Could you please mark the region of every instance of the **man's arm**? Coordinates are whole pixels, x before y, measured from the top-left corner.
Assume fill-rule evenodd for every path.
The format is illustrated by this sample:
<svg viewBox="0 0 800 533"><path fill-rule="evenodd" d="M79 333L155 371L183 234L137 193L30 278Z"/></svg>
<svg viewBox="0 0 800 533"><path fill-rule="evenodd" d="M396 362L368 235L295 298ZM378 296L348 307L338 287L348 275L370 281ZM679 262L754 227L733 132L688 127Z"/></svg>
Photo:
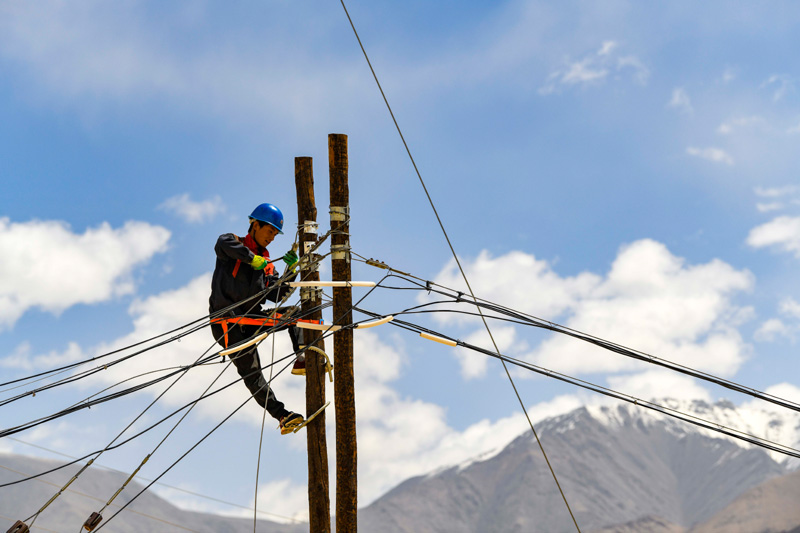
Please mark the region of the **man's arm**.
<svg viewBox="0 0 800 533"><path fill-rule="evenodd" d="M228 259L239 260L248 264L253 260L254 254L247 247L242 244L237 236L231 233L220 235L215 246L215 252L220 259Z"/></svg>
<svg viewBox="0 0 800 533"><path fill-rule="evenodd" d="M284 281L280 285L276 285L280 279L280 277L276 275L270 275L266 276L267 288L266 299L276 303L282 300L283 298L292 288L285 284L296 279L297 273L295 273L283 280Z"/></svg>

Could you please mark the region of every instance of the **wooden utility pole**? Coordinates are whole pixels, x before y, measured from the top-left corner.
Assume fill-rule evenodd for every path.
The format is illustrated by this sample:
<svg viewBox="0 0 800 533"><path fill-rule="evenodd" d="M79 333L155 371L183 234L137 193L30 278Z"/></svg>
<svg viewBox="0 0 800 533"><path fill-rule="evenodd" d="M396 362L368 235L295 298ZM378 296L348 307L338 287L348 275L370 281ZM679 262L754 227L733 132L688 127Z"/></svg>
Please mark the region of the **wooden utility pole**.
<svg viewBox="0 0 800 533"><path fill-rule="evenodd" d="M334 379L334 399L336 414L336 532L356 533L357 528L357 453L353 342L353 329L345 328L334 333L335 374ZM330 208L331 224L332 281L351 281L349 225L349 197L347 136L343 134L329 134ZM348 287L333 289L333 310L334 324L345 326L352 325L352 290Z"/></svg>
<svg viewBox="0 0 800 533"><path fill-rule="evenodd" d="M325 415L324 411L306 426L308 462L309 525L311 533L329 533L331 529L328 462L326 436ZM298 220L302 228L300 234L300 257L307 255L311 246L317 244L317 213L314 195L312 157L296 157L295 162L295 177L298 207ZM306 350L306 412L308 417L323 406L325 401L325 357L312 350ZM306 319L322 319L321 308L309 315L305 315L310 309L321 306L321 290L317 288L301 288L301 307ZM321 337L321 332L305 329L303 344L307 346L315 346L324 352L324 341ZM301 281L320 281L319 273L316 266L310 269L301 270L302 275Z"/></svg>

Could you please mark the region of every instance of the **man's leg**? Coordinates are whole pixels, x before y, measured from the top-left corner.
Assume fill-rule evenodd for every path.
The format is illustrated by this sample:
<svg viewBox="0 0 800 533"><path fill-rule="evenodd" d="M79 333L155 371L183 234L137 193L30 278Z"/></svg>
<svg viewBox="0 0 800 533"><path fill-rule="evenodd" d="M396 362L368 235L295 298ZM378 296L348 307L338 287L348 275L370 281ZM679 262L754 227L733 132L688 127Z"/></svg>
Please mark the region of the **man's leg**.
<svg viewBox="0 0 800 533"><path fill-rule="evenodd" d="M282 325L275 328L275 331L288 330L293 349L296 355L296 359L290 372L295 375L305 375L305 355L301 350L305 348L303 338L303 330L294 325ZM261 312L268 316L274 312L282 315L288 320L291 315L297 314L298 310L296 307L277 307L279 308L269 309Z"/></svg>
<svg viewBox="0 0 800 533"><path fill-rule="evenodd" d="M230 355L231 360L234 364L248 389L262 408L266 405L267 410L273 418L279 420L287 415L289 411L285 409L284 404L277 399L271 386L268 386L261 369L260 359L257 349L253 347ZM229 324L228 335L228 347L252 337L258 328L243 327ZM219 324L212 324L212 331L214 338L218 340L219 344L224 347L223 329Z"/></svg>

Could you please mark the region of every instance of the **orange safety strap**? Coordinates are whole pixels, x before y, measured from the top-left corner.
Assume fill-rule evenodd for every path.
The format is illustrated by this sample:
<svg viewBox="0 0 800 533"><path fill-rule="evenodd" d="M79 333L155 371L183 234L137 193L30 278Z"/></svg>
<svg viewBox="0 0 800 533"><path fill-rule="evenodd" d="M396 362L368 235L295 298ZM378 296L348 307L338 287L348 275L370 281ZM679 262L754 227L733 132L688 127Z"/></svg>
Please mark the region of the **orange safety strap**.
<svg viewBox="0 0 800 533"><path fill-rule="evenodd" d="M268 318L234 317L226 317L211 319L211 324L221 324L224 335L224 345L227 350L228 346L228 324L237 325L248 325L272 327L278 325L290 325L297 322L304 322L318 324L322 324L322 319L296 319L289 322L284 322L280 320L283 315L276 313L272 317Z"/></svg>

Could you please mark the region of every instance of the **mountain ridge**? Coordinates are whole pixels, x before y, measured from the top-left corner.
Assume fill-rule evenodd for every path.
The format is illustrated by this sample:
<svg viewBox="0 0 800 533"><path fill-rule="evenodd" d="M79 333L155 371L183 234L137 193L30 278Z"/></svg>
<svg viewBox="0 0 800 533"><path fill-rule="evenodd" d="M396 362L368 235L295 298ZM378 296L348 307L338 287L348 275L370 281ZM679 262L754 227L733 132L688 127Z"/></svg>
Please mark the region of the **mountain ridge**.
<svg viewBox="0 0 800 533"><path fill-rule="evenodd" d="M784 532L800 525L800 517L785 508L800 495L800 472L793 472L796 463L760 448L631 404L586 406L536 422L537 430L581 530L608 533L716 533L721 531ZM358 512L361 533L410 532L574 532L575 526L532 434L527 430L503 447L404 481ZM252 520L185 511L147 491L114 520L114 531L188 531L234 533L253 530ZM740 408L727 401L711 402L661 399L660 404L719 424L736 425L760 435L770 431L795 447L800 437L800 416L794 412L771 411L749 404ZM38 482L0 489L0 514L11 522L31 514L78 470L78 464L42 477L56 486ZM66 492L37 519L36 525L56 531L66 523L73 530L106 501L98 497L90 501ZM88 494L108 496L125 481L125 474L89 468L70 489ZM0 484L22 477L16 472L42 472L58 462L0 453ZM308 531L308 524L281 524L260 520L259 531L298 533ZM115 503L125 504L141 487L134 481ZM116 510L110 509L105 512L107 521ZM734 524L746 524L747 529L734 529Z"/></svg>
<svg viewBox="0 0 800 533"><path fill-rule="evenodd" d="M792 466L789 461L750 444L636 406L624 405L583 407L536 423L538 432L580 527L587 530L601 529L653 517L667 525L665 530L690 528L708 520L745 491L769 479L786 474ZM527 431L487 459L475 459L405 481L362 510L361 531L475 532L484 531L575 531L575 527L532 435ZM744 426L748 431L779 430L795 444L799 434L796 413L780 413L749 406L741 410L728 401L715 402L663 400L659 403L720 424Z"/></svg>

